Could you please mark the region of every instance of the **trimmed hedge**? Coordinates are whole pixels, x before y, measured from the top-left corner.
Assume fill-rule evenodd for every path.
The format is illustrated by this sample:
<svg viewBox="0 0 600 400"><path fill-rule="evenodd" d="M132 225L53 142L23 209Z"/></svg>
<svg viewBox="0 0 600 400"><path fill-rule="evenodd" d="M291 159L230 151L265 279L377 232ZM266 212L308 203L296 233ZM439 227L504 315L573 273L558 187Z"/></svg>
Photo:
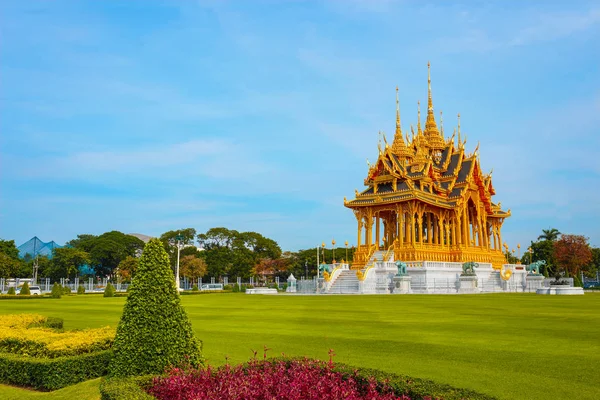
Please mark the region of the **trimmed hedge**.
<svg viewBox="0 0 600 400"><path fill-rule="evenodd" d="M48 299L52 297L48 295L27 296L4 294L5 295L0 295L0 300L31 300L44 299Z"/></svg>
<svg viewBox="0 0 600 400"><path fill-rule="evenodd" d="M7 292L7 295L16 295L16 289L14 287L10 287Z"/></svg>
<svg viewBox="0 0 600 400"><path fill-rule="evenodd" d="M4 353L0 353L0 383L30 387L40 390L55 390L87 380L107 375L109 363L112 357L112 352L108 350L100 352L75 356L50 359L43 358L39 359Z"/></svg>
<svg viewBox="0 0 600 400"><path fill-rule="evenodd" d="M103 296L106 297L114 297L116 292L114 286L109 282L105 288Z"/></svg>
<svg viewBox="0 0 600 400"><path fill-rule="evenodd" d="M154 397L148 394L144 389L152 385L153 377L152 375L145 375L147 376L123 378L115 378L103 379L100 384L101 400L145 400L154 399Z"/></svg>
<svg viewBox="0 0 600 400"><path fill-rule="evenodd" d="M85 294L85 287L81 285L79 285L77 290L77 294Z"/></svg>
<svg viewBox="0 0 600 400"><path fill-rule="evenodd" d="M61 298L61 297L63 293L63 289L61 285L59 283L55 282L53 285L51 292L51 297L54 298Z"/></svg>
<svg viewBox="0 0 600 400"><path fill-rule="evenodd" d="M180 295L202 295L209 294L228 293L232 293L232 290L206 290L204 291L186 291L180 292Z"/></svg>

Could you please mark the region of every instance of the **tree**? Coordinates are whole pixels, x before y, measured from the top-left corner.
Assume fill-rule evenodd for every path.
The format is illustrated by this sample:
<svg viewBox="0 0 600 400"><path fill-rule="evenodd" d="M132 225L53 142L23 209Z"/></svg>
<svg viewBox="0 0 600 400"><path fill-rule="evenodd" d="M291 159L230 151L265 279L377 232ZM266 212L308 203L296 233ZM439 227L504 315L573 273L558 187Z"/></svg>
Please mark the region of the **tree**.
<svg viewBox="0 0 600 400"><path fill-rule="evenodd" d="M181 275L190 278L192 281L192 283L199 278L205 275L207 269L206 262L202 259L189 255L184 257L180 259L181 272L180 270Z"/></svg>
<svg viewBox="0 0 600 400"><path fill-rule="evenodd" d="M14 240L4 240L0 239L0 253L4 254L10 258L17 260L19 259L19 251L15 244Z"/></svg>
<svg viewBox="0 0 600 400"><path fill-rule="evenodd" d="M90 255L86 252L76 248L65 247L61 248L55 248L53 252L53 258L50 260L51 266L50 278L56 279L74 277L78 274L80 267L89 263L90 261Z"/></svg>
<svg viewBox="0 0 600 400"><path fill-rule="evenodd" d="M272 259L266 258L262 258L253 269L253 274L258 275L262 277L263 282L267 282L270 277L281 276L282 272L287 271L288 267L288 261L284 258Z"/></svg>
<svg viewBox="0 0 600 400"><path fill-rule="evenodd" d="M136 257L128 256L120 262L117 268L117 273L122 280L126 282L130 282L137 270L139 260Z"/></svg>
<svg viewBox="0 0 600 400"><path fill-rule="evenodd" d="M140 259L137 272L133 279L117 331L112 349L114 354L109 366L109 376L122 377L149 374L160 374L168 367L187 362L194 366L199 366L203 362L200 350L200 344L194 335L187 315L181 304L180 296L176 288L168 256L164 249L163 243L158 239L151 239L146 245Z"/></svg>
<svg viewBox="0 0 600 400"><path fill-rule="evenodd" d="M546 277L555 275L556 267L556 263L554 257L554 246L555 242L548 240L540 240L542 241L532 242L531 243L530 247L532 250L531 260L529 260L529 255L527 255L527 263L545 260L546 264L542 268L541 273L545 275Z"/></svg>
<svg viewBox="0 0 600 400"><path fill-rule="evenodd" d="M193 228L186 228L184 229L174 230L163 233L160 238L170 259L170 265L175 269L177 256L177 236L181 234L181 245L185 247L180 251L183 252L187 249L190 249L186 255L191 251L197 252L194 242L196 234L196 230Z"/></svg>
<svg viewBox="0 0 600 400"><path fill-rule="evenodd" d="M559 269L565 272L567 276L572 276L579 277L579 273L581 269L589 265L593 259L592 252L589 246L587 238L581 235L575 235L563 234L554 244L554 256Z"/></svg>
<svg viewBox="0 0 600 400"><path fill-rule="evenodd" d="M542 235L538 236L538 240L542 240L544 241L548 240L553 242L556 241L561 233L555 228L551 228L546 230L542 230Z"/></svg>
<svg viewBox="0 0 600 400"><path fill-rule="evenodd" d="M21 264L19 261L14 259L8 255L0 251L0 278L6 278L17 277Z"/></svg>
<svg viewBox="0 0 600 400"><path fill-rule="evenodd" d="M139 255L144 245L143 241L134 236L128 235L118 231L110 231L99 236L89 235L78 235L77 239L73 240L67 243L76 248L86 251L90 256L90 263L95 272L98 276L109 276L113 274L120 262L128 256L134 256Z"/></svg>
<svg viewBox="0 0 600 400"><path fill-rule="evenodd" d="M61 298L61 297L63 293L63 289L61 285L57 282L56 281L53 285L51 292L51 297L54 298Z"/></svg>

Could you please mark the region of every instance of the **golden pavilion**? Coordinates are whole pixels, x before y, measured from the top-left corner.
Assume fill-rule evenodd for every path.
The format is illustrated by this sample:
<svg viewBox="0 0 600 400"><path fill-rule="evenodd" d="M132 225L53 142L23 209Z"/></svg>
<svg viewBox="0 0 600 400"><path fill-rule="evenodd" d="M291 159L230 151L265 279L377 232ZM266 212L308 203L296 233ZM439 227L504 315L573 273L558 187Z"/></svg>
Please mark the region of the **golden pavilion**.
<svg viewBox="0 0 600 400"><path fill-rule="evenodd" d="M495 269L500 269L505 260L502 251L501 227L505 219L511 215L510 210L503 211L500 204L491 201L495 192L492 182L492 173L485 174L481 170L478 147L471 154L465 151L466 139L461 138L459 113L458 127L450 138L444 137L441 115L439 129L436 122L432 99L430 66L428 62L428 105L425 129L421 127L420 108L418 113L417 132L411 127L411 136L404 135L401 127L398 92L396 87L396 126L393 142L390 146L383 134L384 146L380 141L378 159L369 168L364 184L367 188L361 192L355 191L355 199L349 201L344 197L344 205L353 210L358 224L358 245L354 257L353 269L362 269L379 252L404 262L419 261L464 262L470 261L491 263Z"/></svg>

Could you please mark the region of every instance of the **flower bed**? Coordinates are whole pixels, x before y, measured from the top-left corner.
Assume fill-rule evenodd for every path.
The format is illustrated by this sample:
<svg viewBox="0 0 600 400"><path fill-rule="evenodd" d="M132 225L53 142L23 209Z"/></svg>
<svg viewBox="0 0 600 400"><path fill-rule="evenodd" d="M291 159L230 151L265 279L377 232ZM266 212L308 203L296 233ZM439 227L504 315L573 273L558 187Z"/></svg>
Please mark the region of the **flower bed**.
<svg viewBox="0 0 600 400"><path fill-rule="evenodd" d="M57 324L51 324L53 320L40 315L28 314L10 315L3 316L0 322L0 352L8 353L26 356L52 358L90 353L109 349L114 339L115 330L109 327L104 328L62 332L55 329Z"/></svg>
<svg viewBox="0 0 600 400"><path fill-rule="evenodd" d="M360 382L353 377L344 378L343 374L334 370L333 364L311 359L305 359L288 362L282 360L271 362L250 362L249 364L232 367L228 365L218 369L208 369L189 370L174 368L164 377L155 378L153 384L148 390L151 395L164 400L176 398L183 400L218 399L284 399L295 400L306 399L333 400L352 399L390 400L394 399L411 400L407 395L396 396L391 388L383 382L378 382L373 378L365 382Z"/></svg>

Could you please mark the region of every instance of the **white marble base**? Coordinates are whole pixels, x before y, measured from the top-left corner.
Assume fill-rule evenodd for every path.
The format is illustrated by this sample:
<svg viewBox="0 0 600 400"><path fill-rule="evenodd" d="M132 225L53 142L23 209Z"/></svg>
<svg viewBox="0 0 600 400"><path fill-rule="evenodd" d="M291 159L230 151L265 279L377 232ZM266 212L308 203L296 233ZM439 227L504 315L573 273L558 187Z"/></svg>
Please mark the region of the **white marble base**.
<svg viewBox="0 0 600 400"><path fill-rule="evenodd" d="M278 293L277 289L271 288L253 288L251 289L246 289L246 294L276 294Z"/></svg>
<svg viewBox="0 0 600 400"><path fill-rule="evenodd" d="M458 289L458 293L463 294L476 293L480 293L480 289L478 287L478 279L476 275L470 276L469 275L465 276L459 276L460 284L460 288Z"/></svg>
<svg viewBox="0 0 600 400"><path fill-rule="evenodd" d="M536 294L553 295L584 295L583 288L579 287L571 287L564 285L555 285L548 288L541 288L536 290Z"/></svg>
<svg viewBox="0 0 600 400"><path fill-rule="evenodd" d="M530 274L526 275L526 286L525 291L528 292L536 292L538 288L539 289L542 289L545 278L543 275L535 275Z"/></svg>
<svg viewBox="0 0 600 400"><path fill-rule="evenodd" d="M393 281L394 285L393 294L407 294L411 293L411 282L412 278L408 275L404 276L397 276L397 275L393 277Z"/></svg>

